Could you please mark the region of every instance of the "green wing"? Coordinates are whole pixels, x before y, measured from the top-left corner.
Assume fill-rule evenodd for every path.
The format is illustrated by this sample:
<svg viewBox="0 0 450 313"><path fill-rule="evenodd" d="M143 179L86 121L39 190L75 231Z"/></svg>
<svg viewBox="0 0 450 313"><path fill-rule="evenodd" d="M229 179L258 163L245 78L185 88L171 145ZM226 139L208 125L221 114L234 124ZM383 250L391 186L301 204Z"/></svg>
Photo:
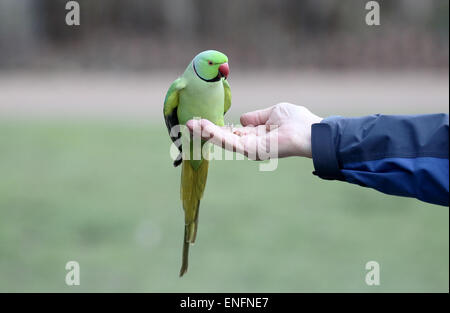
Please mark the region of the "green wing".
<svg viewBox="0 0 450 313"><path fill-rule="evenodd" d="M224 92L225 96L224 107L224 114L228 111L231 106L231 90L228 81L224 79L223 82Z"/></svg>
<svg viewBox="0 0 450 313"><path fill-rule="evenodd" d="M166 125L167 128L172 141L175 142L181 137L181 133L171 134L171 130L174 126L179 125L178 117L177 114L177 110L179 102L179 92L186 86L182 78L179 78L173 82L168 91L165 98L163 112ZM179 145L178 148L180 150L180 154L174 162L174 166L178 166L182 162L181 153L181 145Z"/></svg>
<svg viewBox="0 0 450 313"><path fill-rule="evenodd" d="M164 108L163 112L165 117L166 117L174 112L172 111L178 106L179 96L179 91L183 89L185 87L185 83L184 83L182 78L181 77L177 79L170 86L165 98L164 104Z"/></svg>

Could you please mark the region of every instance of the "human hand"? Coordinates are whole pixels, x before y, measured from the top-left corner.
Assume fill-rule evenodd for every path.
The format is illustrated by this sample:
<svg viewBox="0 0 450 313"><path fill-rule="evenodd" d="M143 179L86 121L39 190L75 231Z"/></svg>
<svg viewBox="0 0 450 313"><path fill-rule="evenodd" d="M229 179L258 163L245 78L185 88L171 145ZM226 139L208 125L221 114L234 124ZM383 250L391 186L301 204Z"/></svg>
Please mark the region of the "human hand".
<svg viewBox="0 0 450 313"><path fill-rule="evenodd" d="M307 108L288 103L280 103L271 107L243 114L240 119L242 127L233 128L229 126L220 127L205 119L199 120L189 120L186 125L195 136L201 136L202 138L231 151L235 151L243 154L252 159L261 160L266 158L295 156L312 157L311 148L311 125L315 123L320 123L322 118L317 116L310 112ZM270 144L276 140L276 145Z"/></svg>

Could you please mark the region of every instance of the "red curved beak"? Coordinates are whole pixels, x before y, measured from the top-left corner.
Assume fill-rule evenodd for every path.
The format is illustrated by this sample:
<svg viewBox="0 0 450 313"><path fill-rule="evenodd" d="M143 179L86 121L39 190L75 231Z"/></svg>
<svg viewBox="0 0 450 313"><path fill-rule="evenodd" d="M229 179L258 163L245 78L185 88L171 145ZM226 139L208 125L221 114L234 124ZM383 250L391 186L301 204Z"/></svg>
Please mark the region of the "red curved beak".
<svg viewBox="0 0 450 313"><path fill-rule="evenodd" d="M223 77L227 78L229 73L229 68L228 63L224 63L220 65L218 70L219 70L220 75Z"/></svg>

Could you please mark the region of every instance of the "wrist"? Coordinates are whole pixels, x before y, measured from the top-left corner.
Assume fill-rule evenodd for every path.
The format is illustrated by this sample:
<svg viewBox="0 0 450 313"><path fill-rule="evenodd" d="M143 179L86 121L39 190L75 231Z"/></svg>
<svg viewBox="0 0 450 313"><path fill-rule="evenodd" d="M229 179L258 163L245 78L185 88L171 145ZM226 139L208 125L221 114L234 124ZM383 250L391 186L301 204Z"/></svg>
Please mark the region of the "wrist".
<svg viewBox="0 0 450 313"><path fill-rule="evenodd" d="M303 151L303 155L300 156L302 156L310 158L312 158L312 126L315 124L319 124L324 119L315 115L315 118L313 119L311 124L309 125L308 130L306 133L305 140L305 145Z"/></svg>

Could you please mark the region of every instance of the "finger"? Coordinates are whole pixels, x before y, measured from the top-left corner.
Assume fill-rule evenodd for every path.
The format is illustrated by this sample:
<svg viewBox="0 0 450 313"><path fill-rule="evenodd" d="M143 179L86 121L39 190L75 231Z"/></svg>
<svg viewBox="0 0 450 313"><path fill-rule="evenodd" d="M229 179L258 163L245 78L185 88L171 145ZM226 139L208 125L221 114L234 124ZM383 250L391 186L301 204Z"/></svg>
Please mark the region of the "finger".
<svg viewBox="0 0 450 313"><path fill-rule="evenodd" d="M197 119L192 119L194 120L189 120L186 124L186 125L194 136L198 136L206 140L210 139L210 137L214 134L219 132L223 132L224 130L218 126L214 124L208 120L204 119L199 120Z"/></svg>
<svg viewBox="0 0 450 313"><path fill-rule="evenodd" d="M264 125L260 125L258 126L252 126L240 127L232 128L232 132L237 135L241 137L243 136L254 135L264 135L266 132L266 126Z"/></svg>
<svg viewBox="0 0 450 313"><path fill-rule="evenodd" d="M208 141L225 149L230 151L243 153L244 151L241 143L240 142L240 136L235 133L233 128L229 127L219 127L215 126L207 125L209 123L203 123L203 132L206 134L202 136L209 138Z"/></svg>
<svg viewBox="0 0 450 313"><path fill-rule="evenodd" d="M201 120L189 120L186 124L192 132L194 136L198 136L207 141L223 148L226 150L242 154L253 160L258 160L265 159L265 157L261 158L261 156L266 156L266 139L265 126L260 124L260 127L244 127L236 129L233 129L233 133L231 127L220 127L205 119ZM235 131L240 129L249 133L247 135L239 136L235 134Z"/></svg>
<svg viewBox="0 0 450 313"><path fill-rule="evenodd" d="M241 116L240 121L243 126L253 125L254 126L262 125L266 123L273 109L273 106L268 108L251 112L245 113Z"/></svg>
<svg viewBox="0 0 450 313"><path fill-rule="evenodd" d="M240 143L244 152L244 155L248 158L252 160L266 160L276 155L276 151L277 147L276 145L272 145L271 139L272 135L268 134L264 135L251 135L240 138Z"/></svg>
<svg viewBox="0 0 450 313"><path fill-rule="evenodd" d="M189 120L186 124L194 136L198 136L205 140L228 150L232 151L241 145L238 142L240 137L232 132L232 128L228 127L220 127L205 119L199 120Z"/></svg>

